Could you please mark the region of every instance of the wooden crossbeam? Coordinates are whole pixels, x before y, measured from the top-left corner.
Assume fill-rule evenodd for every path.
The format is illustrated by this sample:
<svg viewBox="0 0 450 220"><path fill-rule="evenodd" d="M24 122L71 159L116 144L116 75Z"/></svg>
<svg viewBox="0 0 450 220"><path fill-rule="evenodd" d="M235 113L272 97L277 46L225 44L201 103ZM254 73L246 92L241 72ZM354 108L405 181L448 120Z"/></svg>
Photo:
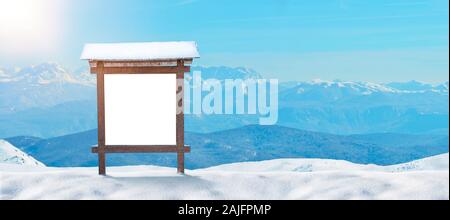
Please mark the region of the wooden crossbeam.
<svg viewBox="0 0 450 220"><path fill-rule="evenodd" d="M143 74L162 73L178 73L179 69L179 67L175 66L152 66L150 67L103 67L103 74ZM98 73L99 71L99 67L91 67L90 70L91 73ZM190 66L184 66L183 69L184 72L190 72Z"/></svg>
<svg viewBox="0 0 450 220"><path fill-rule="evenodd" d="M92 147L91 149L92 153L175 153L180 151L179 147L175 145L134 145L130 146L124 145L119 146L117 145L106 145L108 146L100 147ZM184 151L182 152L189 153L190 151L190 146L186 146L180 150Z"/></svg>
<svg viewBox="0 0 450 220"><path fill-rule="evenodd" d="M142 67L163 66L177 66L177 60L158 60L154 61L102 61L104 65L104 67ZM97 67L97 61L91 60L93 61L89 61L90 68L91 67ZM191 59L187 59L183 61L185 65L189 65L192 64L193 60Z"/></svg>

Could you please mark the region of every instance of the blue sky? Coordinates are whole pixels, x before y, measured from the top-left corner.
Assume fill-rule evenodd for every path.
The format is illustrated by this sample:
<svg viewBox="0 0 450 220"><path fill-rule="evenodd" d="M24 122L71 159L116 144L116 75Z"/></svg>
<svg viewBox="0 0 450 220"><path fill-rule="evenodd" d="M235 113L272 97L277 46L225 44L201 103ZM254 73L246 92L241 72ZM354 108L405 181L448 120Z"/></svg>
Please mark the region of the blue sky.
<svg viewBox="0 0 450 220"><path fill-rule="evenodd" d="M132 0L69 0L57 5L52 3L57 0L33 0L47 4L43 9L49 22L43 22L40 29L34 31L36 36L49 36L49 40L36 41L35 45L45 45L29 51L14 49L14 45L23 45L28 40L15 37L0 38L0 65L6 66L31 64L52 60L73 68L83 65L78 59L84 43L93 42L120 42L197 40L202 57L195 63L200 65L215 66L220 65L249 67L257 70L267 77L278 78L283 81L298 80L327 79L356 80L380 82L417 80L431 82L448 81L449 63L449 16L447 0L332 0L310 1L288 0L157 0L148 1Z"/></svg>

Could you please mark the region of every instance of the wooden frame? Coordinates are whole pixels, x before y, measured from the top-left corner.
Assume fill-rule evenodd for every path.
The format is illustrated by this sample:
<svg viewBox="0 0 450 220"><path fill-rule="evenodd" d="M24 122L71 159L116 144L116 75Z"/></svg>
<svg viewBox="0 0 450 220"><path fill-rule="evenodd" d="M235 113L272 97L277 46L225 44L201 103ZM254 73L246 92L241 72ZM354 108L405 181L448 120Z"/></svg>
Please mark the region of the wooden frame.
<svg viewBox="0 0 450 220"><path fill-rule="evenodd" d="M97 73L101 71L105 74L133 74L152 73L160 73L158 74L167 73L177 73L179 70L177 66L163 66L161 67L155 66L151 67L91 67L90 69L91 73ZM184 72L190 72L190 68L191 67L187 66L183 68Z"/></svg>
<svg viewBox="0 0 450 220"><path fill-rule="evenodd" d="M91 73L97 73L97 102L98 124L98 146L92 147L91 151L98 154L98 171L100 175L106 175L106 153L177 153L177 173L184 173L184 154L190 152L190 147L184 145L184 114L183 110L184 104L184 73L190 71L190 67L184 65L187 63L192 63L192 59L179 59L177 60L151 61L101 61L93 60L89 61ZM176 74L177 78L176 93L177 97L180 97L176 106L182 110L176 116L176 145L122 145L118 146L114 145L105 145L105 95L104 74L160 74L162 73Z"/></svg>

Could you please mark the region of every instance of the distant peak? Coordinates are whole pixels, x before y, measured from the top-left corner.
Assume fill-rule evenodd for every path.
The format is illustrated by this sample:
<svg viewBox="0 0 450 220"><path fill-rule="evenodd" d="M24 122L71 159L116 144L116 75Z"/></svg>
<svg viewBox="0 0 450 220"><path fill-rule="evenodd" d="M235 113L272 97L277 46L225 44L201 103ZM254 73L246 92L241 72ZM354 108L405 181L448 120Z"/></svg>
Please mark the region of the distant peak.
<svg viewBox="0 0 450 220"><path fill-rule="evenodd" d="M27 154L23 152L8 142L4 140L0 140L0 163L15 164L21 165L36 166L45 166L45 165Z"/></svg>
<svg viewBox="0 0 450 220"><path fill-rule="evenodd" d="M55 83L68 83L88 85L94 85L95 81L93 80L93 76L87 75L83 73L73 73L56 62L50 61L51 62L46 62L35 65L32 65L21 68L14 72L9 81L21 81L26 82L32 84L36 84L45 85Z"/></svg>
<svg viewBox="0 0 450 220"><path fill-rule="evenodd" d="M205 78L212 78L221 80L226 79L257 79L264 78L258 72L250 68L242 67L238 67L216 66L193 66L192 68L192 72L196 71L200 71L202 73L202 77Z"/></svg>

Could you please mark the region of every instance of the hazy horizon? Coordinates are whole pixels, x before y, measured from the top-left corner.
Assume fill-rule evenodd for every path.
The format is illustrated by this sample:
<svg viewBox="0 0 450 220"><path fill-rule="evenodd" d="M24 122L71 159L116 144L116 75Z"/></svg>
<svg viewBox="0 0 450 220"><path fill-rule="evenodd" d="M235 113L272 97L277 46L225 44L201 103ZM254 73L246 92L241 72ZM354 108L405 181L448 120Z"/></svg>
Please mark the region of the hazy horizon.
<svg viewBox="0 0 450 220"><path fill-rule="evenodd" d="M402 83L417 82L421 83L434 85L438 85L449 82L449 80L437 81L428 81L413 79L406 79L398 81L377 81L346 79L342 79L336 78L332 79L326 78L313 78L309 79L300 79L302 80L290 79L287 80L279 79L279 83L298 82L313 82L317 81L336 82L366 82L382 84L395 83ZM71 73L76 73L83 69L87 70L89 68L88 64L81 64L80 66L72 68L67 65L54 61L48 61L46 62L36 63L27 65L15 66L1 66L0 64L0 69L4 68L3 69L11 71L20 71L20 69L27 68L33 66L37 66L45 64L55 64L59 65ZM254 70L253 68L242 66L230 66L218 65L214 66L202 65L197 65L193 64L192 67L199 67L208 68L212 67L215 68L219 67L230 68L242 68ZM256 71L260 74L265 78L269 78L262 72ZM11 73L10 71L5 73Z"/></svg>

